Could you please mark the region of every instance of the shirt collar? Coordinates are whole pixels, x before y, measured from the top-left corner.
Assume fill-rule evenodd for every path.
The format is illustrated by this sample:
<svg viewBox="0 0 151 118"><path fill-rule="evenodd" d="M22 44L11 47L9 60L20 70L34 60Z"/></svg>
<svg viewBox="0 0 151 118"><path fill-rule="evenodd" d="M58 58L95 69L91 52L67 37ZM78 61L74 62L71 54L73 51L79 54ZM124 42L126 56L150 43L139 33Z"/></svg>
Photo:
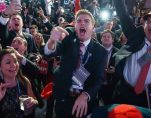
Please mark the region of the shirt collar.
<svg viewBox="0 0 151 118"><path fill-rule="evenodd" d="M112 44L109 48L104 48L109 52L113 47L113 46Z"/></svg>
<svg viewBox="0 0 151 118"><path fill-rule="evenodd" d="M145 38L145 42L147 46L147 47L151 46L151 43L146 39L148 38Z"/></svg>
<svg viewBox="0 0 151 118"><path fill-rule="evenodd" d="M85 47L87 47L91 40L92 39L89 39L83 42L81 43L83 43Z"/></svg>

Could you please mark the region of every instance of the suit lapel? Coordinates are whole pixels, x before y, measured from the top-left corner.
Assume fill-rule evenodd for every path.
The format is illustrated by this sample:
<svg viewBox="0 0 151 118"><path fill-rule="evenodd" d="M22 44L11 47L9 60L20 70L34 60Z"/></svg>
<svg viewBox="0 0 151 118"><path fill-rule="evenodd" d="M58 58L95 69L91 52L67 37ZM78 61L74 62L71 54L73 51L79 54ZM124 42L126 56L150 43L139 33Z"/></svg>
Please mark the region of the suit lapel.
<svg viewBox="0 0 151 118"><path fill-rule="evenodd" d="M84 55L83 62L84 64L88 64L87 63L91 57L92 56L93 48L93 41L91 40L89 44L88 45L88 46Z"/></svg>
<svg viewBox="0 0 151 118"><path fill-rule="evenodd" d="M76 64L76 67L79 61L79 54L80 46L80 42L78 38L76 37L75 37L72 42L72 46L73 50L72 48L73 53L72 51L74 64Z"/></svg>

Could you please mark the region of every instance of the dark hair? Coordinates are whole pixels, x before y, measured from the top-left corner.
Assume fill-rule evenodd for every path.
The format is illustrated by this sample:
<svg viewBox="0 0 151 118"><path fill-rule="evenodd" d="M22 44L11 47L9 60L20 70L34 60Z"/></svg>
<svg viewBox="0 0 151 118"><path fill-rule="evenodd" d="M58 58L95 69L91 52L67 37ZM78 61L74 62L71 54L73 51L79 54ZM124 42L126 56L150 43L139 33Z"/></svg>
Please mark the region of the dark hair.
<svg viewBox="0 0 151 118"><path fill-rule="evenodd" d="M147 19L151 17L151 12L146 13L143 17L143 19L144 21L149 20Z"/></svg>
<svg viewBox="0 0 151 118"><path fill-rule="evenodd" d="M2 60L5 55L8 54L14 53L15 52L11 49L2 49L0 52L0 66L2 61Z"/></svg>
<svg viewBox="0 0 151 118"><path fill-rule="evenodd" d="M27 78L22 74L22 72L20 68L17 74L17 79L25 86L27 86L27 80L28 82ZM1 63L3 59L3 58L6 54L10 54L14 53L15 54L14 50L12 49L2 49L0 52L0 66L1 64Z"/></svg>
<svg viewBox="0 0 151 118"><path fill-rule="evenodd" d="M107 29L108 30L104 30L101 34L101 36L106 33L110 33L112 37L113 41L115 37L115 35L111 30Z"/></svg>

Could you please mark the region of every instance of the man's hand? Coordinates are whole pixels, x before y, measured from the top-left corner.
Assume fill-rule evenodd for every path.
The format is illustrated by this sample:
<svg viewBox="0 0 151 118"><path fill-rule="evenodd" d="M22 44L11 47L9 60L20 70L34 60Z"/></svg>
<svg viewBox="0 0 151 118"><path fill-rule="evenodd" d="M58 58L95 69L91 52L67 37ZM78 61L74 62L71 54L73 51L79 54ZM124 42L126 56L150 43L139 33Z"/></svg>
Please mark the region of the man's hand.
<svg viewBox="0 0 151 118"><path fill-rule="evenodd" d="M87 100L88 102L88 95L87 94L83 92L82 94L81 92L81 94L76 100L72 110L72 114L73 116L76 112L76 117L78 118L83 116L84 114L84 117L87 113L88 105Z"/></svg>
<svg viewBox="0 0 151 118"><path fill-rule="evenodd" d="M115 73L115 67L111 66L107 69L104 70L109 74L111 74Z"/></svg>
<svg viewBox="0 0 151 118"><path fill-rule="evenodd" d="M42 8L40 7L38 11L38 14L44 19L46 19L46 15L45 17L44 12Z"/></svg>
<svg viewBox="0 0 151 118"><path fill-rule="evenodd" d="M14 52L19 62L21 62L23 58L23 55L22 55L16 50L12 47L11 46L7 46L8 49L12 49Z"/></svg>
<svg viewBox="0 0 151 118"><path fill-rule="evenodd" d="M68 34L69 36L69 34L66 30L61 27L58 26L54 28L53 29L51 32L50 39L49 37L48 44L48 49L53 50L55 47L56 41L58 41L63 40Z"/></svg>
<svg viewBox="0 0 151 118"><path fill-rule="evenodd" d="M12 16L11 15L19 13L22 9L20 4L11 2L10 4L3 13L4 14L8 16Z"/></svg>

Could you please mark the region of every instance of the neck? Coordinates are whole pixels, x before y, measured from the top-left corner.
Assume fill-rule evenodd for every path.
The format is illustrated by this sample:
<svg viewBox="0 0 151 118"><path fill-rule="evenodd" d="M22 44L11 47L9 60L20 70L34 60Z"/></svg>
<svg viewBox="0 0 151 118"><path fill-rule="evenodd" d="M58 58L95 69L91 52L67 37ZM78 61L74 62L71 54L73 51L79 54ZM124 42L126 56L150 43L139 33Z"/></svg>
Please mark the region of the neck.
<svg viewBox="0 0 151 118"><path fill-rule="evenodd" d="M19 35L23 36L22 30L15 30L15 32Z"/></svg>
<svg viewBox="0 0 151 118"><path fill-rule="evenodd" d="M111 48L113 46L111 45L103 45L104 48L107 49Z"/></svg>
<svg viewBox="0 0 151 118"><path fill-rule="evenodd" d="M9 86L10 88L16 86L17 82L16 83L16 78L12 78L4 77L4 79L5 83L9 83L10 85Z"/></svg>

